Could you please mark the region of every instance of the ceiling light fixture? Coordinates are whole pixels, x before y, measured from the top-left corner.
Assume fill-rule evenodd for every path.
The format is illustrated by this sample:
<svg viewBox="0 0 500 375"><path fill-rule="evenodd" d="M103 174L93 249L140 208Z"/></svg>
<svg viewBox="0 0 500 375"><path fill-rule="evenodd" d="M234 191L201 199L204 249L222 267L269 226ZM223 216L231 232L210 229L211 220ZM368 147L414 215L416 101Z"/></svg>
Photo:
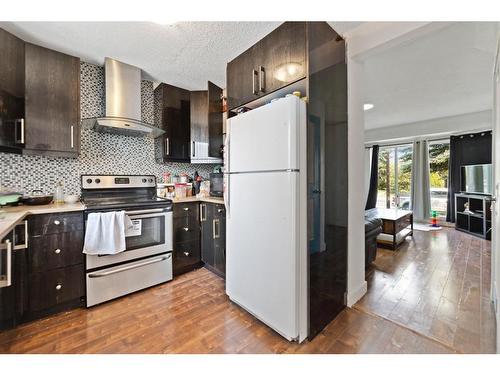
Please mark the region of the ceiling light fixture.
<svg viewBox="0 0 500 375"><path fill-rule="evenodd" d="M363 107L364 111L367 111L372 109L373 107L374 109L374 104L368 103L364 104Z"/></svg>

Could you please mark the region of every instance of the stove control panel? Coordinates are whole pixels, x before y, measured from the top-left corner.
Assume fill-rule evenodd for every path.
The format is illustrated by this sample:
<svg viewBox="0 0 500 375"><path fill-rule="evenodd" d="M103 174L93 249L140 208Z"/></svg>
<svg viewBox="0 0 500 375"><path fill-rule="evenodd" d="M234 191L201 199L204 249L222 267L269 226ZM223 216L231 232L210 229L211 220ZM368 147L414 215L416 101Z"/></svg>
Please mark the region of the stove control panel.
<svg viewBox="0 0 500 375"><path fill-rule="evenodd" d="M152 175L126 176L104 175L82 175L81 182L82 189L97 189L120 188L145 188L156 187L156 177Z"/></svg>

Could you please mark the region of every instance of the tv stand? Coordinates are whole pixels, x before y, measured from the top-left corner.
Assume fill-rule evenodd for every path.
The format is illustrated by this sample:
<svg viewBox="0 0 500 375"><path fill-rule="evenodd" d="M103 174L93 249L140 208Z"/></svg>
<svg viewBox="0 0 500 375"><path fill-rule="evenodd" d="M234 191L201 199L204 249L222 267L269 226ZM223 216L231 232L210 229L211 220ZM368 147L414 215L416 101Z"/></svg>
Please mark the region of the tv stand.
<svg viewBox="0 0 500 375"><path fill-rule="evenodd" d="M491 207L492 199L490 195L484 195L461 193L455 193L455 228L460 231L464 232L489 240L491 239Z"/></svg>

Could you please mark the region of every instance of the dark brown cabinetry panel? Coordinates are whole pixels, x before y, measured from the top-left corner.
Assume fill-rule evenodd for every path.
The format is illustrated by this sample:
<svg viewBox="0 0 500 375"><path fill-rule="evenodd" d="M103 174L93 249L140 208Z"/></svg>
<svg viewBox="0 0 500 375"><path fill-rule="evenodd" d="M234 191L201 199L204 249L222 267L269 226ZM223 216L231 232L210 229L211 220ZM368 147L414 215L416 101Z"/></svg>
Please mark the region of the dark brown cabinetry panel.
<svg viewBox="0 0 500 375"><path fill-rule="evenodd" d="M71 213L59 213L40 215L34 215L29 218L29 226L30 236L38 236L57 233L61 233L73 231L78 231L83 232L84 228L84 223L83 214L80 212L73 212Z"/></svg>
<svg viewBox="0 0 500 375"><path fill-rule="evenodd" d="M306 77L307 73L306 28L306 22L285 22L249 49L227 64L227 93L229 109L233 109Z"/></svg>
<svg viewBox="0 0 500 375"><path fill-rule="evenodd" d="M0 29L0 49L1 53L0 62L0 152L9 152L20 153L24 145L21 133L23 131L21 121L24 117L24 68L25 52L24 41L18 38L2 29Z"/></svg>
<svg viewBox="0 0 500 375"><path fill-rule="evenodd" d="M200 252L200 233L199 206L199 202L191 202L187 203L174 203L173 239L174 248L173 253L173 272L174 276L190 271L199 266L201 261Z"/></svg>
<svg viewBox="0 0 500 375"><path fill-rule="evenodd" d="M84 256L82 252L83 248L83 239L84 235L83 230L56 234L33 237L30 238L29 262L29 268L31 272L35 272L48 271L57 268L65 267L84 263Z"/></svg>
<svg viewBox="0 0 500 375"><path fill-rule="evenodd" d="M212 157L222 158L223 134L222 100L223 90L221 88L209 81L208 84L208 121L209 143L209 156Z"/></svg>
<svg viewBox="0 0 500 375"><path fill-rule="evenodd" d="M35 314L41 311L53 308L58 305L64 304L73 301L78 301L84 294L84 271L83 266L78 265L69 267L57 269L50 272L40 272L32 274L29 278L30 289L29 294L29 312Z"/></svg>
<svg viewBox="0 0 500 375"><path fill-rule="evenodd" d="M0 61L0 89L13 96L20 98L24 98L24 62L25 56L24 41L20 39L0 28L0 46L2 55Z"/></svg>
<svg viewBox="0 0 500 375"><path fill-rule="evenodd" d="M191 159L195 159L202 155L197 155L195 146L197 142L209 144L208 102L208 91L204 90L200 91L191 91L191 130L190 128L191 135Z"/></svg>
<svg viewBox="0 0 500 375"><path fill-rule="evenodd" d="M222 277L225 277L225 266L226 262L225 253L226 255L225 247L226 243L225 238L226 234L225 213L225 208L223 204L205 203L200 203L201 221L201 244L202 254L201 256L206 268Z"/></svg>
<svg viewBox="0 0 500 375"><path fill-rule="evenodd" d="M80 149L80 59L72 56L31 44L26 44L25 92L26 136L26 142L25 149L27 153L69 156L77 156Z"/></svg>
<svg viewBox="0 0 500 375"><path fill-rule="evenodd" d="M165 132L162 136L160 144L162 158L162 162L170 161L181 162L189 162L191 149L190 144L190 92L184 89L163 83L155 90L161 90L161 102L158 110L161 114L160 125Z"/></svg>

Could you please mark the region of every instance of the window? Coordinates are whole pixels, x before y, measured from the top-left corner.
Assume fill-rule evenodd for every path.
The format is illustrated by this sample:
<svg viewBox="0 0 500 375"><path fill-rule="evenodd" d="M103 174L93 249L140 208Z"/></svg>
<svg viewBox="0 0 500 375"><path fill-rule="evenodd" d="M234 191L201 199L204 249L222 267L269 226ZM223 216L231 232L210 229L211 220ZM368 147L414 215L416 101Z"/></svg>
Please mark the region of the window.
<svg viewBox="0 0 500 375"><path fill-rule="evenodd" d="M429 155L430 177L431 209L432 210L437 212L440 217L446 216L448 187L448 173L449 151L449 141L435 141L433 142L429 142Z"/></svg>
<svg viewBox="0 0 500 375"><path fill-rule="evenodd" d="M411 209L411 174L413 151L413 145L404 145L381 147L379 151L379 157L377 205L378 208L398 208L407 210Z"/></svg>

